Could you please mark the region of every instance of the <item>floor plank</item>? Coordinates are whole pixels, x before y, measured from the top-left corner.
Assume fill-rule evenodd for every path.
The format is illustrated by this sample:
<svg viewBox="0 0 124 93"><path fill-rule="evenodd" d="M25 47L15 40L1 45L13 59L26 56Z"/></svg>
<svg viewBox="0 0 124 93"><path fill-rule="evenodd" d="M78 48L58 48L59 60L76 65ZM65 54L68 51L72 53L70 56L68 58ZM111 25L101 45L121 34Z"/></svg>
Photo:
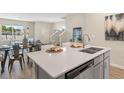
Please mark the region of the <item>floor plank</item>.
<svg viewBox="0 0 124 93"><path fill-rule="evenodd" d="M124 69L121 69L116 67L110 66L110 79L124 79Z"/></svg>
<svg viewBox="0 0 124 93"><path fill-rule="evenodd" d="M20 62L16 61L14 63L13 68L11 72L12 73L9 73L8 68L8 61L6 61L5 70L5 71L2 75L0 72L0 79L34 79L35 77L35 73L33 64L32 66L30 62L28 65L26 61L25 65L23 62L23 69L22 71L19 63ZM1 67L0 69L1 71Z"/></svg>

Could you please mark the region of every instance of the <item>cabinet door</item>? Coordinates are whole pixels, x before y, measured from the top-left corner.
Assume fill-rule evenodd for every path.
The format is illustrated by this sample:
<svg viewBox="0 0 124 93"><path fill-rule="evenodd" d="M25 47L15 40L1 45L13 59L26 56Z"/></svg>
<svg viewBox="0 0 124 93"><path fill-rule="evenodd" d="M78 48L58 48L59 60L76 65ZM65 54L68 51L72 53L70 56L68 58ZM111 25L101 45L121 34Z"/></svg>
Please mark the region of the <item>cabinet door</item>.
<svg viewBox="0 0 124 93"><path fill-rule="evenodd" d="M94 61L94 65L96 65L103 61L103 54L101 54L101 55L95 58Z"/></svg>
<svg viewBox="0 0 124 93"><path fill-rule="evenodd" d="M109 71L110 61L110 57L107 57L104 61L104 77L105 79L109 79Z"/></svg>
<svg viewBox="0 0 124 93"><path fill-rule="evenodd" d="M94 79L103 79L103 62L100 63L95 66L94 67Z"/></svg>

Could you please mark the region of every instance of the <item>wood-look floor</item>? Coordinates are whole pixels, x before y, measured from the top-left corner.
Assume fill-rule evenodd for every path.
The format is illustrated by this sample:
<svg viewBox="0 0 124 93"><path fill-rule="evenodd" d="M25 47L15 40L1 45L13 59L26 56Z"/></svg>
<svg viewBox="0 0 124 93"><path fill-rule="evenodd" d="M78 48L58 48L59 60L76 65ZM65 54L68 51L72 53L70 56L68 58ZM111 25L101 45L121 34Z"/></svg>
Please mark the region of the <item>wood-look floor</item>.
<svg viewBox="0 0 124 93"><path fill-rule="evenodd" d="M6 60L5 71L2 75L0 72L0 79L34 79L35 77L35 72L34 67L30 62L28 65L26 59L25 61L25 65L23 62L23 69L22 71L19 63L20 62L16 61L14 63L13 68L10 74L8 71L8 63ZM1 71L1 66L0 69Z"/></svg>
<svg viewBox="0 0 124 93"><path fill-rule="evenodd" d="M124 69L121 69L116 67L110 66L110 79L124 79Z"/></svg>
<svg viewBox="0 0 124 93"><path fill-rule="evenodd" d="M9 63L6 63L5 70L6 71L2 74L0 74L0 79L34 79L35 77L35 75L34 66L31 66L31 64L27 64L27 63L26 61L24 65L23 63L23 68L25 69L21 70L19 62L15 62L13 66L13 68L11 74L8 72L8 65L7 64ZM110 66L110 79L124 79L124 69L120 69L115 67ZM1 67L0 69L1 71Z"/></svg>

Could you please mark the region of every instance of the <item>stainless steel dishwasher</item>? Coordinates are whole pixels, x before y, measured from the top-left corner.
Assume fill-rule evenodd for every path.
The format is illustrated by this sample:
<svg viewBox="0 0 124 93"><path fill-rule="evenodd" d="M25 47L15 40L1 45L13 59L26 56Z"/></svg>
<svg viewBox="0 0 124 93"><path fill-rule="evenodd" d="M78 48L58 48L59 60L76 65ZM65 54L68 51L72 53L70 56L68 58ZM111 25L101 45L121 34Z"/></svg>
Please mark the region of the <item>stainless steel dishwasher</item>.
<svg viewBox="0 0 124 93"><path fill-rule="evenodd" d="M93 79L94 77L93 72L94 74L93 69L94 60L90 60L92 61L89 61L86 63L70 71L65 74L65 78L68 79Z"/></svg>

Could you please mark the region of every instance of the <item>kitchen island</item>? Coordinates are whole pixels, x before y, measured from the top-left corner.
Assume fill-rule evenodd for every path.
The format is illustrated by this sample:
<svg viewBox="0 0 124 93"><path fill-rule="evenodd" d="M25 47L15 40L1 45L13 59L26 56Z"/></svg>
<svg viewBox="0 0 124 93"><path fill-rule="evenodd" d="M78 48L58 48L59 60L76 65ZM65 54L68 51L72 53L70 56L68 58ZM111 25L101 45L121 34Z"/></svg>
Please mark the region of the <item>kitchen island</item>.
<svg viewBox="0 0 124 93"><path fill-rule="evenodd" d="M54 45L48 45L42 46L42 51L28 53L27 56L31 59L32 59L35 64L35 78L45 79L49 78L50 79L58 79L73 78L77 78L84 79L82 78L88 79L92 79L109 78L109 72L110 54L110 48L99 47L97 46L87 45L86 48L81 48L83 47L78 48L74 48L70 47L71 45L71 43L64 43L62 48L63 50L63 52L57 53L48 53L45 51ZM80 50L89 48L92 47L102 48L102 50L92 54L91 53L81 52L80 51ZM86 71L90 66L91 69L91 67L93 68L91 70L84 74L85 75L78 73L83 70L80 70L77 74L77 71L79 70L75 71L75 69L82 67L87 63L89 64L87 67L84 67ZM90 63L92 63L92 67ZM76 75L75 73L74 73L72 72L76 72ZM100 64L99 65L99 66L96 65ZM101 64L102 62L102 66Z"/></svg>

